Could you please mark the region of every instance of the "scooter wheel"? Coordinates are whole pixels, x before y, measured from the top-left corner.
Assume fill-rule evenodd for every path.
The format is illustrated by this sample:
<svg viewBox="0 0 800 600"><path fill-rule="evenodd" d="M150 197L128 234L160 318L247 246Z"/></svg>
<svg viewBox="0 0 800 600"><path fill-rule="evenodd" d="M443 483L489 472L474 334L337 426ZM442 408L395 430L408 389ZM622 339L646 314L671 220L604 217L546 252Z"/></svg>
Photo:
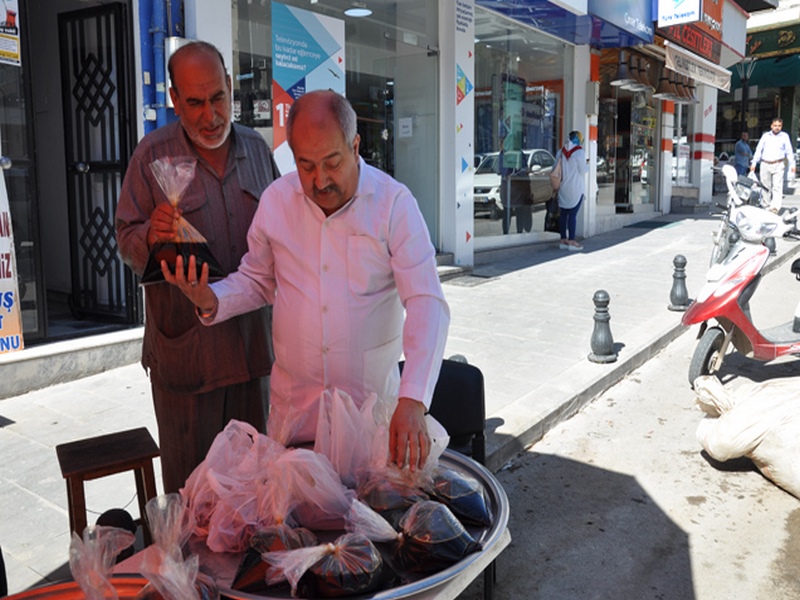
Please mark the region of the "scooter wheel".
<svg viewBox="0 0 800 600"><path fill-rule="evenodd" d="M700 376L713 374L711 367L712 362L721 348L724 337L724 333L719 327L713 327L706 330L698 343L690 363L688 375L689 382L693 389L695 379Z"/></svg>

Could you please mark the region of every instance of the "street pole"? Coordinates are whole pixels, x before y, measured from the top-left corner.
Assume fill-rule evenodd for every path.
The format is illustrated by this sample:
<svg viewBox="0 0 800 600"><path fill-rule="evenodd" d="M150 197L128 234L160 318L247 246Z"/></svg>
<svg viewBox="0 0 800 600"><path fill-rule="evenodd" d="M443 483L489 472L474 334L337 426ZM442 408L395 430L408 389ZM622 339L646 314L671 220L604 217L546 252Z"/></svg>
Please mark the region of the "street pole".
<svg viewBox="0 0 800 600"><path fill-rule="evenodd" d="M746 116L749 91L749 82L755 67L757 59L754 57L746 57L736 65L737 73L739 74L742 87L742 97L740 121L740 127L739 136L742 132L747 131L747 120Z"/></svg>

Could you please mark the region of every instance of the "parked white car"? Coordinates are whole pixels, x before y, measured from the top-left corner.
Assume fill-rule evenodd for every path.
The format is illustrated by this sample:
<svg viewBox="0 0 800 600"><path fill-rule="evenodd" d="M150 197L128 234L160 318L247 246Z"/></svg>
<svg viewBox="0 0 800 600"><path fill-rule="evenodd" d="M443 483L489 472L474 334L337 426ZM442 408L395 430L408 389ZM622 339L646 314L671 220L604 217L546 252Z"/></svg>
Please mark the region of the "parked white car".
<svg viewBox="0 0 800 600"><path fill-rule="evenodd" d="M474 177L474 214L489 212L491 218L498 218L502 215L503 209L500 192L501 177L499 173L499 152L487 153L476 170ZM522 150L525 160L520 171L523 175L515 175L511 178L522 176L528 178L534 204L545 203L552 196L552 190L549 179L549 175L555 163L553 155L545 149Z"/></svg>

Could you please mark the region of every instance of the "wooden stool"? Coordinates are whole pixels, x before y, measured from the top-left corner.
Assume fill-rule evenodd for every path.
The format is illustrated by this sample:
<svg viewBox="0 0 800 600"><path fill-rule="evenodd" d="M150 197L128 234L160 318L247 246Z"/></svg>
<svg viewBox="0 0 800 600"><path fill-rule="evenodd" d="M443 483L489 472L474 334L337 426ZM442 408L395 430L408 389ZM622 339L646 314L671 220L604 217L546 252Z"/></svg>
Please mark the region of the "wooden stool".
<svg viewBox="0 0 800 600"><path fill-rule="evenodd" d="M70 529L81 537L87 524L84 482L110 475L131 470L134 472L145 547L152 541L146 518L145 504L149 500L157 495L156 490L153 463L153 458L159 456L159 449L146 427L76 441L55 446L62 475L66 479Z"/></svg>

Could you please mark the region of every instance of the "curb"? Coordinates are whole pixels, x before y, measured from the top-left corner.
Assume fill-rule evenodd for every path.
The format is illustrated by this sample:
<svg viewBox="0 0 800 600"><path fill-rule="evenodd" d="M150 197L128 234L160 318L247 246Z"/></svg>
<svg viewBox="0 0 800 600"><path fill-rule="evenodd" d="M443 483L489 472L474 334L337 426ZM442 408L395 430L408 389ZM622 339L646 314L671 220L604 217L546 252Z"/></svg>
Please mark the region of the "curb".
<svg viewBox="0 0 800 600"><path fill-rule="evenodd" d="M518 455L540 440L553 428L571 417L599 396L656 355L673 341L691 329L682 325L679 318L677 324L670 326L638 350L619 362L613 364L606 372L592 380L582 391L570 396L565 400L548 407L532 421L530 413L524 405L524 398L517 402L510 409L510 416L503 415L504 420L523 421L523 419L512 419L515 413L527 416L527 424L517 430L504 431L500 433L492 429L492 416L487 417L486 447L486 466L491 472L496 472ZM761 273L766 275L790 261L800 250L800 243L796 243L767 263ZM538 402L541 402L542 389L531 392L540 395ZM582 369L584 365L578 365L574 368ZM586 366L590 364L587 358Z"/></svg>

